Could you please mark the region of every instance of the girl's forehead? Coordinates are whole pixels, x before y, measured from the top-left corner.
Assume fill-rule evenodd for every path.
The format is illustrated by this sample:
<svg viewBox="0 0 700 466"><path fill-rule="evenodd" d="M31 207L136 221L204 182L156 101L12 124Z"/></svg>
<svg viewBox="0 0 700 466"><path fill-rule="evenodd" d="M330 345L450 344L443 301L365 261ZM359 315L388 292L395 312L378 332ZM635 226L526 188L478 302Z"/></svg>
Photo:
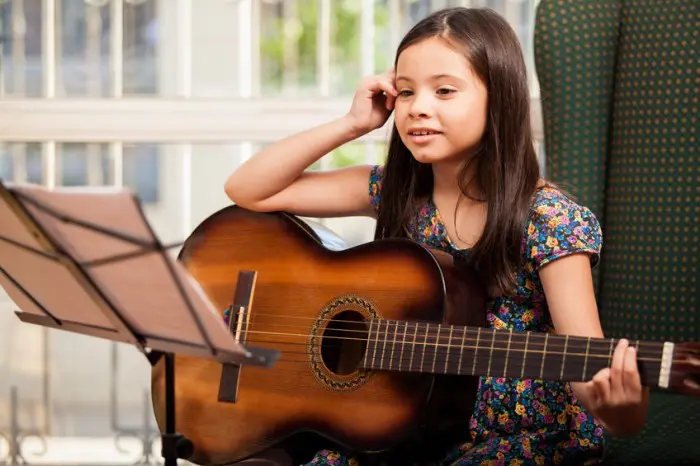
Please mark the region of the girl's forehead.
<svg viewBox="0 0 700 466"><path fill-rule="evenodd" d="M435 37L418 42L409 46L401 52L397 61L396 70L396 80L420 80L424 79L451 76L465 78L472 75L471 68L464 54L457 50L445 40Z"/></svg>

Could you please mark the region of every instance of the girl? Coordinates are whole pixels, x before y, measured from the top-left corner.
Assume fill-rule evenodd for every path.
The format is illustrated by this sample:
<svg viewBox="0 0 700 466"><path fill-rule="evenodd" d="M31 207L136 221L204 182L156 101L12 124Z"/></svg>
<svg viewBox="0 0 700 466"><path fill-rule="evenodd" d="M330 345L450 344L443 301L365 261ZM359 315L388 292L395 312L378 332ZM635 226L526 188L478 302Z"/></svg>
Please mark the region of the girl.
<svg viewBox="0 0 700 466"><path fill-rule="evenodd" d="M436 12L413 27L399 45L393 70L364 80L356 93L348 114L341 118L269 146L242 165L226 182L226 193L237 205L257 211L285 211L308 217L373 215L377 220L376 238L406 236L471 262L486 282L492 298L486 317L493 328L603 337L592 286L591 269L598 261L602 242L601 230L593 213L541 178L532 140L526 69L516 35L505 20L490 10L455 8ZM647 412L648 394L641 386L634 349L623 339L615 349L612 364L585 383L481 377L477 403L462 440L449 451L431 451L435 463L449 465L496 464L577 464L598 462L604 450L603 427L613 435L629 435L641 429ZM383 125L393 111L395 117L385 166L359 166L327 172L304 171L318 159L339 146ZM357 464L338 452L320 451L309 465Z"/></svg>

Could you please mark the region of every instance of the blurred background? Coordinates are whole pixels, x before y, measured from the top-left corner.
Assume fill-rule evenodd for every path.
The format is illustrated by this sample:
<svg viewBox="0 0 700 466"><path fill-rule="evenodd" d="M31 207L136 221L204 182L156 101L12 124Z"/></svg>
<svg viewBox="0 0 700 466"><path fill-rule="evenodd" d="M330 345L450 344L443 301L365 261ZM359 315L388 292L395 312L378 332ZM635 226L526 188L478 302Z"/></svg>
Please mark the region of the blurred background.
<svg viewBox="0 0 700 466"><path fill-rule="evenodd" d="M154 229L163 242L184 240L199 222L229 203L222 188L227 175L262 145L342 115L348 109L356 87L363 75L382 72L393 63L395 47L406 30L428 13L449 6L491 7L505 16L519 35L529 68L533 109L533 129L541 157L544 152L536 77L534 73L532 39L536 0L0 0L0 179L54 186L127 186L137 194ZM160 444L149 401L150 364L135 349L93 338L47 330L21 323L14 315L15 305L0 290L0 464L16 464L21 459L9 449L14 433L39 435L22 440L19 451L30 464L127 464L160 462ZM385 127L332 153L312 168L325 169L366 162L382 163L388 131ZM373 233L373 220L352 218L322 220L352 245L370 240Z"/></svg>

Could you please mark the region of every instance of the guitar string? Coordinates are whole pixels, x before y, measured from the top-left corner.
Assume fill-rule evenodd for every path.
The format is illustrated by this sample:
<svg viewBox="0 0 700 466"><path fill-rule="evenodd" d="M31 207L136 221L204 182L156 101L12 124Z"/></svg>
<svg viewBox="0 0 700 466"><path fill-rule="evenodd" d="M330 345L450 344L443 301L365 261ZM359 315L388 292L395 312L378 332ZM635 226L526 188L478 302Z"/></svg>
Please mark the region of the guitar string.
<svg viewBox="0 0 700 466"><path fill-rule="evenodd" d="M401 361L393 360L393 366L389 364L388 360L384 359L381 365L375 360L372 367L365 367L359 364L355 366L355 370L377 371L386 370L394 372L448 374L467 375L527 379L564 380L581 380L581 365L567 367L564 378L558 377L547 377L547 370L541 373L539 367L537 369L524 371L524 375L520 375L520 366L505 374L496 370L495 366L505 360L490 360L492 366L490 373L487 366L489 360L478 360L473 372L471 367L467 368L464 366L471 366L472 362L464 362L460 367L464 370L457 370L457 363L448 362L448 372L444 371L443 361L436 361L436 371L422 371L411 370L405 359ZM296 365L309 365L309 358L297 359L278 359L277 363L284 363L290 365L293 370ZM590 366L584 379L589 380L600 370ZM305 370L295 370L295 372L305 373ZM558 372L558 368L549 370ZM282 369L287 370L288 366ZM652 375L652 380L656 375Z"/></svg>
<svg viewBox="0 0 700 466"><path fill-rule="evenodd" d="M250 318L253 319L257 316L265 316L289 318L313 320L319 322L326 322L345 323L357 325L364 325L370 322L399 322L402 327L406 328L406 323L412 329L425 330L425 325L432 326L429 330L437 333L438 327L442 333L452 327L448 324L441 324L429 322L411 321L404 321L377 319L369 321L343 320L327 319L317 319L310 317L293 316L270 314L259 314L253 313ZM464 330L468 332L489 332L493 331L500 332L505 335L509 335L510 331L506 329L496 329L471 325L455 325L454 329L459 331ZM354 329L330 328L326 327L326 331L349 333L368 333L367 329ZM261 325L295 328L307 330L309 326L301 324L297 325L273 323L260 324ZM588 344L589 337L577 335L569 335L569 345L574 342L579 342L584 344ZM664 344L663 342L649 341L640 341L640 346L643 345L649 348L657 347L661 348ZM602 343L606 345L610 345L610 338L590 337L590 344ZM545 332L529 331L530 335L536 338L544 338ZM527 333L526 331L513 331L512 333L520 338L524 338ZM551 338L561 339L568 336L564 334L555 334L549 333ZM393 333L392 329L397 327L392 324L386 324L387 326L391 325L388 330ZM404 333L397 333L396 337L403 337ZM631 343L637 340L627 339ZM249 323L249 327L255 327Z"/></svg>
<svg viewBox="0 0 700 466"><path fill-rule="evenodd" d="M547 370L541 372L539 368L533 370L529 365L523 373L515 367L511 372L502 373L493 367L501 362L491 360L491 370L487 367L488 360L479 360L472 372L472 367L464 368L472 363L462 363L463 370L459 370L456 365L448 364L447 371L443 370L442 361L436 361L436 371L420 371L412 370L406 361L398 361L394 360L391 366L386 361L380 366L376 360L372 367L365 367L357 364L354 371L378 371L387 370L392 372L445 374L450 375L464 375L481 376L498 378L548 380L563 380L574 381L591 380L594 375L607 366L599 368L588 367L586 374L582 374L581 365L567 367L564 373L564 377L547 374ZM305 359L281 359L276 362L289 365L282 369L286 371L288 367L294 370L299 364L308 365L310 360ZM657 377L657 373L642 374L652 380ZM305 373L305 370L295 370L295 372ZM550 372L559 371L558 369L550 369Z"/></svg>
<svg viewBox="0 0 700 466"><path fill-rule="evenodd" d="M566 353L553 351L560 348L560 346L556 344L556 338L552 338L552 341L546 343L542 342L542 347L546 346L552 349L552 351L547 351L548 354L555 354L569 356L576 356L576 354L571 352L578 349L581 350L588 351L588 358L592 357L602 359L612 360L612 354L610 351L610 339L589 339L584 337L570 335L568 345ZM285 317L291 319L300 319L321 322L349 323L354 325L363 324L364 322L353 321L338 319L320 319L311 317L284 315L270 314L254 312L250 315L251 320L250 325L243 333L252 333L265 334L265 332L257 332L253 330L250 330L250 327L254 327L257 316ZM481 331L496 331L497 335L493 336L493 344L494 346L499 343L507 344L507 341L500 341L500 337L505 337L509 332L498 331L494 329L483 328L477 327L473 328L469 326L461 326L464 330L464 342L471 342L472 340L466 337L467 333L473 333ZM658 353L649 347L664 345L661 343L652 342L650 345L649 342L643 342L643 351L639 351L636 358L640 361L651 362L657 363L661 361L659 358L646 356L643 354L650 350L654 354ZM537 341L538 338L543 338L544 332L531 332L533 337L535 337L532 342L528 342L528 349L535 345L535 350L539 348ZM595 345L603 343L606 355L591 355L592 350L595 351ZM337 329L332 329L337 332L350 333L359 333L366 334L367 330ZM406 324L415 326L413 331L421 329L421 322L406 322ZM435 331L439 329L450 328L446 325L434 324L434 328L437 327ZM575 342L586 343L586 349L576 347ZM342 340L346 340L351 338L341 337L322 336L325 338L333 338ZM394 335L394 339L399 338L403 341L404 333ZM372 340L376 343L383 343L386 345L390 341L378 340ZM392 322L389 320L373 320L373 322ZM447 345L439 345L442 346L446 346L453 347L458 345L453 345L448 341ZM306 330L309 327L305 325L296 327ZM308 337L311 335L297 334L295 336ZM430 322L424 323L426 326L423 330L428 329ZM520 334L521 339L525 332L514 332ZM367 338L355 339L356 340L365 341ZM469 349L478 349L475 345ZM458 352L455 356L459 356L462 352ZM430 346L434 346L437 348L436 343ZM295 327L290 325L286 325L287 327ZM266 334L274 334L273 332L269 332ZM543 350L538 352L545 354ZM284 325L286 324L272 324L275 325ZM421 344L416 341L417 346ZM556 335L554 336L563 337L560 335ZM386 327L390 327L388 323ZM574 342L574 346L570 344ZM594 349L590 347L594 345ZM587 364L585 361L583 365ZM523 353L527 354L524 350ZM487 347L481 347L485 349ZM449 355L445 357L449 358Z"/></svg>
<svg viewBox="0 0 700 466"><path fill-rule="evenodd" d="M319 319L310 317L258 313L251 313L251 320L258 316L266 316L289 319L301 319L322 322L347 323L357 325L362 325L372 322L398 322L402 325L417 326L419 330L426 325L433 326L437 332L438 327L442 330L450 329L450 324L443 324L421 321L400 321L388 319L378 319L363 321L359 321L335 319ZM455 330L465 329L471 332L478 331L480 328L482 332L494 330L501 332L510 332L505 329L495 329L470 325L454 325ZM587 345L588 337L573 335L569 335L569 345L576 340ZM367 333L367 330L356 329L339 329L333 328L332 331L336 332L359 333ZM308 329L306 325L296 325L272 323L261 324L262 325L284 326L293 328ZM650 341L640 341L640 344L648 347L662 347L665 343ZM591 344L595 344L597 340L602 343L609 344L609 338L591 337ZM531 335L545 335L545 332L530 331ZM563 338L567 335L561 334L549 334L558 338ZM514 334L525 335L527 331L513 331ZM637 340L627 339L632 342ZM399 334L396 336L403 336L403 334Z"/></svg>
<svg viewBox="0 0 700 466"><path fill-rule="evenodd" d="M610 344L610 338L594 338L590 340L586 337L575 336L570 335L567 349L566 356L581 356L581 354L576 354L571 351L584 349L572 344L577 342L586 343L589 352L588 357L591 357L591 345L603 344L606 355L601 356L593 355L594 358L605 359L611 362L612 358L609 352ZM465 336L469 333L473 334L480 331L485 332L493 331L497 333L493 338L494 346L499 343L504 344L508 342L499 338L504 337L512 333L508 331L477 327L461 326L464 331L464 338L467 343L473 340ZM362 324L363 322L335 319L320 319L311 317L297 316L282 316L275 314L252 313L250 327L255 327L255 316L263 316L284 317L292 319L300 319L320 322L325 321L342 322L354 324ZM637 360L641 361L652 362L660 362L660 358L649 357L645 357L644 353L651 351L656 354L650 346L660 346L664 343L654 342L639 342L642 346L638 348ZM468 348L478 350L477 346L469 347L452 344L448 342L447 344L436 345L436 343L428 342L429 346L435 346L448 347L457 349L456 354L450 351L446 358L448 358L453 355L456 357L462 354L461 350ZM539 347L537 338L544 338L545 332L530 332L536 338L527 344L528 351L520 350L520 352L535 352ZM297 334L286 334L278 332L262 332L246 329L243 333L251 333L286 336L293 336L308 337L311 335ZM428 328L430 322L405 322L409 325L414 326L414 330L420 329L424 331ZM368 338L358 338L336 337L326 335L321 338L325 339L329 338L339 340L357 340L365 342ZM337 329L332 329L337 332L368 334L367 330ZM306 345L308 342L282 342L260 341L260 343ZM283 326L297 328L308 329L307 325L268 324L269 325ZM556 339L547 342L547 347L553 349L558 349L563 346L556 345ZM389 344L392 340L374 339L371 342ZM428 333L429 338L437 336L438 324L433 324L435 334ZM557 355L563 355L566 353L551 351L547 351L548 354ZM403 333L397 334L393 338L399 338L403 341ZM425 346L425 342L416 341L416 346ZM449 325L442 324L439 328L442 329L449 328ZM521 337L526 332L513 332ZM308 356L309 352L296 352L296 354L303 354ZM308 363L308 361L290 361L288 362ZM552 334L554 336L562 339L563 335ZM387 320L375 320L372 322L387 322ZM494 362L498 363L501 359L497 358L493 358ZM446 335L441 335L439 340L443 341ZM453 339L461 340L460 336L453 336ZM489 347L483 346L481 350L491 349ZM537 351L541 354L547 354L543 351ZM510 351L515 351L518 349L514 348ZM507 354L503 360L508 359ZM680 360L675 360L672 362L680 362ZM399 345L399 340L394 343ZM425 327L421 328L422 323ZM488 333L484 336L489 337ZM398 364L402 363L399 359ZM541 346L544 347L544 341ZM425 339L425 334L422 335Z"/></svg>
<svg viewBox="0 0 700 466"><path fill-rule="evenodd" d="M586 356L586 353L573 353L568 351L564 352L551 351L547 350L531 349L529 344L527 350L515 348L508 350L504 348L499 348L488 346L484 346L488 343L489 339L484 339L485 345L483 346L474 346L455 344L446 344L427 341L405 342L405 346L412 345L415 347L453 348L458 349L491 350L501 352L511 352L534 353L573 356ZM251 334L285 336L302 337L306 338L312 335L297 334L276 332L263 332L247 330L246 333ZM343 337L323 336L322 339L329 339L366 342L368 339ZM404 344L403 341L383 340L368 340L374 343L393 344L395 345ZM598 358L609 359L610 355L601 355L588 352L588 358ZM647 357L643 359L638 358L636 359L651 362L661 362L660 358ZM499 343L507 343L507 341L502 341ZM547 348L551 347L548 343Z"/></svg>
<svg viewBox="0 0 700 466"><path fill-rule="evenodd" d="M468 375L492 375L500 377L539 379L561 379L556 376L547 376L548 371L559 373L561 366L556 361L550 362L543 368L540 360L533 359L529 361L519 360L515 362L512 357L493 355L489 357L479 356L464 360L461 364L457 361L462 354L458 352L451 352L445 357L425 356L425 364L434 363L438 370L424 372L445 373L454 373ZM415 372L416 364L411 365L407 354L401 353L392 358L388 354L381 358L375 357L365 368L364 357L358 357L356 369L378 370L394 368L403 372ZM583 375L586 379L605 368L609 368L612 363L611 358L606 361L598 360L602 365L596 364L592 359L583 364L579 361L572 362L568 361L565 366L564 379L579 379ZM289 364L297 364L308 365L311 351L290 351L282 350L283 356L277 361ZM655 365L644 369L643 376L657 378L660 367ZM509 368L506 363L514 364ZM538 365L533 369L533 363ZM499 367L504 368L500 372ZM584 375L582 369L586 370Z"/></svg>
<svg viewBox="0 0 700 466"><path fill-rule="evenodd" d="M544 354L555 356L563 355L575 357L582 356L605 358L610 358L609 344L596 353L595 349L588 348L587 354L584 348L570 345L566 347L567 352L559 351L553 351L564 348L560 345L556 346L550 344L546 345L547 351L543 351L545 345L528 344L527 349L511 346L510 351L498 344L507 342L495 340L494 351L505 352L503 351ZM449 353L458 355L465 349L480 351L491 351L490 338L485 338L483 346L464 346L449 343L441 339L440 344L429 341L427 346L455 349L457 353ZM400 340L370 340L374 344L392 345L395 352L400 350L396 346L404 347L408 346L421 347L426 346L424 341L410 341L404 342ZM639 349L637 355L638 361L661 362L660 358L656 357L658 352L649 350ZM246 342L295 345L299 346L308 345L308 341L293 342L278 340L246 340ZM322 339L339 340L353 340L368 343L367 339L358 338L352 339L329 336L323 336ZM282 334L279 336L304 336L301 334ZM584 351L580 353L575 351Z"/></svg>
<svg viewBox="0 0 700 466"><path fill-rule="evenodd" d="M576 349L583 350L583 348L578 348L574 343L579 342L586 345L589 355L596 350L595 345L603 345L602 351L609 353L604 356L593 356L601 358L609 358L610 339L589 339L585 337L573 336L569 336L569 342L565 344L567 349L576 350ZM290 316L260 313L251 313L251 324L244 332L273 335L310 337L312 335L298 334L287 334L280 332L263 332L251 330L250 327L255 327L255 317L264 315L278 317L283 317L316 321L330 321L351 323L357 325L363 323L356 321L346 321L330 319L318 319L301 316ZM472 342L473 340L465 336L469 333L485 332L488 339L488 332L496 332L496 336L492 337L494 346L498 343L506 344L508 342L505 338L511 333L502 330L490 329L486 328L463 326L464 332L465 342ZM550 334L554 337L546 343L540 343L554 350L561 348L556 343L557 339L562 339L564 335ZM543 332L531 332L533 340L528 343L528 347L538 347L537 339L542 339L546 334ZM415 326L414 331L419 329L423 330L428 329L430 323L413 322L408 324ZM337 329L333 329L335 332L367 334L367 330ZM646 351L654 351L648 346L660 346L664 343L652 343L644 342L641 348ZM267 325L285 326L307 330L309 326L303 325L295 326L275 323ZM322 338L328 338L366 341L366 338L354 338L325 336ZM439 324L434 324L435 330L449 328L448 325L438 327ZM399 338L403 340L404 333L395 333L394 338ZM513 332L521 338L527 334L524 332ZM384 338L380 339L373 339L372 342L384 342ZM393 322L390 320L375 320L372 322ZM647 357L647 361L659 361L661 360ZM547 351L551 354L565 354L552 351ZM640 352L636 357L641 358L645 356ZM566 355L576 355L567 351ZM421 324L426 324L425 328L421 328ZM448 342L446 345L455 346ZM428 338L434 336L429 333ZM387 339L385 344L391 342ZM591 351L591 346L594 346L593 351ZM425 334L422 335L425 342ZM505 340L500 340L502 336ZM440 340L443 341L442 335Z"/></svg>
<svg viewBox="0 0 700 466"><path fill-rule="evenodd" d="M245 343L269 344L279 346L283 345L294 346L308 346L307 342L291 342L268 340L249 340ZM463 354L460 348L455 347L455 352L450 346L445 361L437 359L438 362L449 362L449 358ZM314 352L309 350L301 351L290 351L284 350L283 354L289 354L308 355ZM516 351L512 349L508 351L501 348L493 348L497 355L502 355L505 351L509 354ZM403 359L404 355L405 349L397 350L394 351L398 353L398 357L393 357L393 360L399 359ZM638 360L649 362L659 362L659 359L642 357ZM523 350L519 352L525 353L550 354L540 351L538 352L529 350ZM392 360L392 356L388 355L382 360ZM573 354L567 353L567 356L582 356L579 354ZM612 359L608 356L603 356L598 359ZM505 360L510 357L507 355L501 359ZM444 354L444 352L436 352L432 354ZM563 353L558 354L552 354L553 356L562 355ZM417 343L416 346L422 346L422 343ZM482 349L490 351L489 347ZM491 359L498 360L498 358L488 358ZM477 352L476 359L479 359ZM337 345L332 348L337 348ZM679 360L674 362L681 362Z"/></svg>
<svg viewBox="0 0 700 466"><path fill-rule="evenodd" d="M482 331L494 331L493 340L494 349L497 351L496 355L486 359L477 357L479 348L475 346L470 347L466 346L451 344L448 337L447 344L442 344L446 335L440 335L440 343L439 346L436 338L439 334L438 330L447 329L451 327L450 325L433 323L433 333L429 328L430 322L404 322L408 325L412 326L414 331L421 330L424 332L428 330L428 338L433 337L436 342L428 342L427 345L434 347L435 351L431 357L436 364L440 364L445 363L445 370L449 365L449 357L455 358L463 355L463 349L471 349L475 351L475 356L470 361L475 363L477 368L481 365L485 364L490 361L489 367L495 363L497 365L502 362L508 361L510 352L501 357L504 351L502 348L495 348L497 344L505 344L508 340L501 340L501 337L511 336L509 331L500 330L478 327L462 326L456 327L463 329L463 334L465 341L473 341L466 337L467 334ZM577 341L587 343L589 352L588 357L598 358L598 360L606 360L610 363L612 359L609 348L611 339L607 338L594 338L589 341L588 337L572 336L569 336L568 352L564 353L552 351L538 351L539 345L536 340L529 341L526 347L522 350L515 348L510 349L511 352L533 353L572 356L582 356L572 352L576 350L583 349L571 344ZM308 320L318 322L325 322L348 323L357 325L367 323L362 322L338 319L320 319L312 317L296 316L282 316L275 314L255 313L251 313L251 323L250 327L254 327L255 321L255 317L260 316L285 317L289 319L295 319ZM299 364L309 364L308 357L313 351L288 351L284 352L278 361L294 365ZM663 342L637 342L643 346L638 347L639 352L636 358L640 361L659 363L660 358L644 357L644 353L653 349L649 346L662 346ZM398 356L398 360L396 357L392 358L390 354L378 360L374 357L373 366L379 364L380 367L386 364L387 368L391 365L396 364L400 367L403 363L406 357L400 349ZM403 339L404 333L393 335L394 340L375 339L371 340L376 344L383 343L386 347L389 343L398 344L403 344L402 350L405 346ZM306 342L290 342L263 340L248 340L252 342L281 345L291 345L300 346L309 344ZM606 356L599 356L590 354L591 345L604 344ZM297 334L286 334L271 332L258 332L247 328L243 333L269 334L306 337L311 335ZM576 364L567 363L567 373L571 370L578 372L578 370L581 366L586 367L587 361L581 364L580 361ZM367 338L359 338L335 337L328 335L321 337L325 339L350 340L358 340L366 343ZM331 329L336 332L368 334L367 330L339 329ZM438 354L442 356L443 352L437 352L438 346L448 348L444 361L434 355ZM299 325L295 326L286 324L270 324L272 325L308 329L308 326ZM285 354L295 354L304 356L303 360L293 359L285 356ZM480 369L475 371L474 375L486 374L486 376L490 376L488 368L483 370ZM552 349L557 349L562 347L555 344L556 340L552 339L547 346ZM531 332L532 335L541 339L546 334L543 332ZM307 373L302 370L284 369L288 372L298 373ZM423 343L419 341L415 342L416 346L426 346L425 339ZM375 320L372 322L393 322L390 320ZM462 340L458 335L453 335L453 339ZM521 337L526 332L514 332ZM536 378L536 375L531 376L529 375L523 378ZM489 347L483 346L482 351L489 349ZM551 334L557 337L564 337L561 335ZM390 324L387 324L388 330L391 330ZM682 360L673 360L674 364ZM409 346L415 343L408 341ZM527 363L523 362L520 367L524 364L527 368ZM501 376L505 377L506 375L497 374L497 376ZM397 329L400 325L397 325L393 328ZM543 349L545 342L541 342ZM485 336L489 338L488 332ZM630 340L631 344L635 340ZM541 371L538 375L541 377ZM400 343L397 339L401 339ZM426 338L423 332L423 337Z"/></svg>
<svg viewBox="0 0 700 466"><path fill-rule="evenodd" d="M578 363L567 363L564 377L546 376L541 369L532 369L530 365L525 365L526 370L522 372L522 366L519 362L512 371L514 375L497 371L499 364L508 361L508 357L475 357L476 361L472 359L465 361L460 365L453 359L438 359L431 357L425 358L431 362L435 359L435 364L439 366L444 363L443 368L450 372L444 372L439 370L425 371L425 373L446 374L454 374L456 370L451 368L461 368L474 363L473 369L465 369L463 373L458 369L456 374L465 375L527 379L559 380L576 381L590 381L595 373L608 366L597 368L589 363L586 367L592 369L593 373L586 371L585 375L579 370L585 365ZM410 370L411 365L405 366L407 356L400 354L400 358L392 358L386 357L381 359L375 358L372 362L372 367L363 367L359 362L354 371L361 370L392 370L392 365L395 372L415 373L420 371ZM282 357L277 361L283 363L309 365L309 352L285 352L282 354L289 354L304 355L303 359L294 359L287 357ZM288 366L281 370L297 373L309 373L305 370L286 369ZM645 376L655 379L657 375L653 372ZM519 366L522 375L515 375ZM455 357L459 354L450 353ZM505 372L505 363L503 367ZM403 367L403 370L398 370Z"/></svg>
<svg viewBox="0 0 700 466"><path fill-rule="evenodd" d="M511 331L507 329L497 329L473 327L458 327L457 333L453 333L452 340L461 340L464 332L481 333L480 339L484 340L484 336L490 340L492 332L496 332L496 342L507 343L510 339L513 344L524 343L523 339L528 335L526 331ZM571 344L580 343L587 347L597 344L603 345L607 352L610 344L610 338L591 337L589 342L588 337L569 335L567 347L577 348ZM535 338L527 345L543 343L536 341L544 339L545 335L549 335L548 347L555 345L566 338L566 334L549 334L544 332L530 331L530 338ZM326 327L325 332L360 335L364 337L369 333L367 329L353 329L331 328ZM388 326L378 332L381 334L388 330L389 335L394 337L387 342L393 342L395 338L413 337L413 333L396 333L397 326ZM421 331L418 335L421 340L425 340L425 329L429 331L428 338L436 338L438 332L427 326L423 328L417 324L417 329ZM640 341L639 347L647 350L660 349L664 343ZM308 326L273 323L268 323L264 326L281 327L292 329L308 330ZM440 328L440 340L450 340L449 335L442 332L450 326ZM381 339L372 339L372 341L384 342L384 336L380 335ZM630 344L635 347L636 340L630 339ZM459 328L466 329L465 331L460 331ZM303 336L305 334L294 334ZM272 334L276 332L268 332Z"/></svg>
<svg viewBox="0 0 700 466"><path fill-rule="evenodd" d="M494 345L493 351L498 353L509 352L535 353L556 356L560 356L585 357L587 353L574 353L573 350L579 350L583 349L569 346L566 353L549 351L551 345L547 345L548 350L543 352L544 345L532 349L532 345L528 345L527 349L523 348L516 348L512 347L508 349ZM462 346L454 344L442 344L438 345L434 342L428 342L428 346L432 347L449 348L448 351L456 350L454 352L450 352L449 355L460 355L464 350L487 351L491 351L491 345L477 346ZM412 342L395 341L372 340L371 343L376 343L394 346L394 352L402 352L406 346L422 347L426 344L422 341ZM249 339L251 340L245 340L245 344L252 343L278 345L309 346L308 341L294 341ZM660 362L662 359L654 357L655 352L650 355L645 356L641 350L636 358L641 361L656 362ZM598 356L602 359L611 359L612 357L608 354ZM301 352L290 352L297 354L308 354L308 350ZM361 342L367 343L366 339L356 339ZM322 339L335 338L327 336ZM682 359L677 359L676 362L684 361ZM395 348L402 345L402 349ZM491 343L489 339L486 343ZM335 345L334 348L341 345ZM592 355L588 353L589 358ZM560 347L554 349L560 349Z"/></svg>
<svg viewBox="0 0 700 466"><path fill-rule="evenodd" d="M401 361L393 360L393 366L385 359L381 366L378 361L373 362L373 367L367 367L357 364L354 371L378 371L387 370L393 372L418 373L429 373L453 375L464 375L526 379L555 380L567 380L572 381L591 380L594 375L607 366L596 368L588 365L585 377L582 377L581 365L567 367L564 373L564 377L548 376L547 371L541 372L539 367L533 370L529 365L523 373L519 368L513 368L511 372L499 372L495 366L504 360L491 360L491 371L487 365L490 360L479 360L472 371L470 362L464 362L460 367L464 370L459 370L457 364L448 362L446 372L443 365L444 361L436 361L436 371L420 371L412 370L405 359ZM308 357L301 359L281 359L276 362L289 365L282 369L286 371L288 367L296 369L297 365L309 365ZM645 376L655 380L657 374L652 373ZM556 369L549 369L550 372L560 372ZM305 370L295 370L295 372L305 373Z"/></svg>
<svg viewBox="0 0 700 466"><path fill-rule="evenodd" d="M584 350L588 347L588 353L599 351L609 353L611 338L594 338L589 341L586 337L578 337L570 336L567 343L560 340L565 340L565 335L553 334L547 334L543 332L532 332L527 343L528 347L536 348L546 346L554 350L564 348L572 350ZM509 340L511 344L518 345L525 344L526 332L511 332L507 330L484 329L467 329L463 340L468 343L475 343L477 339L472 337L467 337L468 334L476 335L480 341L487 343L493 340L494 344L508 344ZM366 341L368 332L364 330L340 329L333 329L332 332L360 335L364 338L355 338L329 335L325 335L321 338L356 340ZM395 333L389 329L389 335L392 339L385 339L385 335L379 335L380 338L373 338L371 342L388 343L403 341L404 336L413 338L415 333ZM265 332L247 329L242 331L262 335L272 335L310 337L312 334L275 332ZM453 335L451 341L447 334L440 334L440 342L445 346L458 346L454 341L462 341L462 332ZM654 348L658 345L648 345L644 342L640 342L638 349L639 353L648 352L656 354L661 347ZM273 323L267 325L272 326L307 330L309 327ZM427 339L423 327L423 333L418 333L418 340L415 344L422 344ZM435 340L438 332L429 332L427 338ZM631 339L630 344L635 347L635 341ZM550 335L547 342L544 341L546 335ZM385 333L381 329L378 333ZM495 339L491 334L495 332ZM567 350L567 355L572 354ZM487 348L483 344L481 348ZM576 344L580 342L583 346ZM510 338L515 335L515 339Z"/></svg>

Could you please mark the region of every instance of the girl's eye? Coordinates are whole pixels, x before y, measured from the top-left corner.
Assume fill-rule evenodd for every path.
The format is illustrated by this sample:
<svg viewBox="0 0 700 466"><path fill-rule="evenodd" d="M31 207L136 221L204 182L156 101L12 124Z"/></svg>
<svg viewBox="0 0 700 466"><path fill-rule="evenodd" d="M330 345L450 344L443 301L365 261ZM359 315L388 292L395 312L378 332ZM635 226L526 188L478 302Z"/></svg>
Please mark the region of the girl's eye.
<svg viewBox="0 0 700 466"><path fill-rule="evenodd" d="M412 93L412 91L408 90L403 90L399 92L399 96L404 97L410 96Z"/></svg>
<svg viewBox="0 0 700 466"><path fill-rule="evenodd" d="M442 88L437 91L439 95L447 95L451 93L456 92L454 89L444 88Z"/></svg>

